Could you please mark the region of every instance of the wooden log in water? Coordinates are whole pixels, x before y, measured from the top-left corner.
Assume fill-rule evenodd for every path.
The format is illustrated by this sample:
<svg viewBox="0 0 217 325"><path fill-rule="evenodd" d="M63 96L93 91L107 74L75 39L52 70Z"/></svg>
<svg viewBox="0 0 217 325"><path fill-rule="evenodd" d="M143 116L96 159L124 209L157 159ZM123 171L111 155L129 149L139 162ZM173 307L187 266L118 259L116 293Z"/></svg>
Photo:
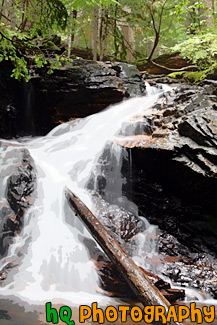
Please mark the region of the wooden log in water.
<svg viewBox="0 0 217 325"><path fill-rule="evenodd" d="M100 255L94 262L96 267L100 282L100 288L95 289L111 297L124 298L131 298L135 300L135 295L132 290L129 290L127 283L123 278L123 277L112 262L104 256ZM147 277L150 282L156 287L171 304L176 303L177 300L184 300L185 296L185 291L181 289L172 289L169 283L149 271L147 271L140 267Z"/></svg>
<svg viewBox="0 0 217 325"><path fill-rule="evenodd" d="M76 213L83 222L91 234L102 248L103 250L121 273L124 278L136 296L141 302L145 306L157 306L162 305L167 311L170 305L168 301L153 284L149 281L147 277L144 273L133 261L117 242L93 214L77 196L68 189L66 191L66 196L71 206Z"/></svg>

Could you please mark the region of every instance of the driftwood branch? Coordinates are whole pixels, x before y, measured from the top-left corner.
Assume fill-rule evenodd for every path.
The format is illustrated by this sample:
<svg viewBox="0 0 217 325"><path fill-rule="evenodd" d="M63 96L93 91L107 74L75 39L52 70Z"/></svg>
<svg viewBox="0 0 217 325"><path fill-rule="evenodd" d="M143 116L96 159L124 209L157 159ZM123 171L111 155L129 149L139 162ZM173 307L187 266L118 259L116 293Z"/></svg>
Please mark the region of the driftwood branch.
<svg viewBox="0 0 217 325"><path fill-rule="evenodd" d="M158 64L152 60L152 58L157 47L159 42L161 30L163 15L165 8L166 5L168 0L165 0L161 8L161 12L160 13L158 26L157 28L155 17L154 18L153 6L155 2L155 0L152 0L149 8L152 22L155 35L155 38L153 46L151 52L148 57L147 60L149 63L151 65L158 68L165 70L165 72L170 73L174 72L191 71L198 71L199 69L198 67L194 65L190 65L190 66L178 69L174 69L162 66L163 65Z"/></svg>
<svg viewBox="0 0 217 325"><path fill-rule="evenodd" d="M198 67L194 65L190 65L182 68L177 69L173 68L169 68L161 65L157 63L150 59L147 59L147 62L151 65L158 68L165 70L165 72L170 73L174 72L191 71L198 71L199 69Z"/></svg>
<svg viewBox="0 0 217 325"><path fill-rule="evenodd" d="M145 306L155 306L160 305L164 307L167 311L170 305L170 304L167 300L153 284L152 284L144 273L133 261L112 236L110 234L100 222L85 205L79 198L68 189L66 189L66 196L72 208L85 225L91 234L102 248L107 255L121 273L124 278L136 296L141 302ZM170 324L174 324L172 321Z"/></svg>

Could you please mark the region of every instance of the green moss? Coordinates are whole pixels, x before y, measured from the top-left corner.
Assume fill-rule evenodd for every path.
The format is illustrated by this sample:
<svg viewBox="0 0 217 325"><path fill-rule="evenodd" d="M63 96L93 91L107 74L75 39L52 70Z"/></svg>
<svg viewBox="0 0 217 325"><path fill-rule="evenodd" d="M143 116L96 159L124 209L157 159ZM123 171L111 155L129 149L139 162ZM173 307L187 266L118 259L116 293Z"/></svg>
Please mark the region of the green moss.
<svg viewBox="0 0 217 325"><path fill-rule="evenodd" d="M179 72L174 72L169 74L168 76L175 79L180 79L184 78L186 73L188 73L186 71L183 71Z"/></svg>
<svg viewBox="0 0 217 325"><path fill-rule="evenodd" d="M189 82L193 84L197 84L199 82L203 80L207 77L207 70L202 70L204 71L197 71L193 72L185 71L172 73L168 75L169 77L179 79L184 79Z"/></svg>
<svg viewBox="0 0 217 325"><path fill-rule="evenodd" d="M191 72L187 71L175 72L168 75L169 77L179 79L184 79L189 82L193 84L196 84L205 79L208 78L212 77L215 74L217 74L217 63L215 63L209 68L204 70Z"/></svg>

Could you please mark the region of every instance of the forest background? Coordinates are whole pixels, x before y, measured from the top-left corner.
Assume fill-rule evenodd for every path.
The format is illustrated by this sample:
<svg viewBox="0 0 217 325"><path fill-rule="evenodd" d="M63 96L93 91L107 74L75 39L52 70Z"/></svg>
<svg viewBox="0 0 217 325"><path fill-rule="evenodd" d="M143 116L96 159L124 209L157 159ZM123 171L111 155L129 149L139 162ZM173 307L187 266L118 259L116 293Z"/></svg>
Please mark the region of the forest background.
<svg viewBox="0 0 217 325"><path fill-rule="evenodd" d="M156 63L152 60L159 55L178 52L193 65L198 74L197 79L203 79L210 70L216 69L217 41L217 0L97 0L5 0L1 0L0 7L0 62L9 61L12 65L12 77L19 80L24 78L28 81L31 77L31 67L35 65L39 68L46 67L48 73L52 73L55 68L61 67L63 63L69 64L75 58L79 56L95 60L105 60L130 62L138 65L146 61L152 64Z"/></svg>

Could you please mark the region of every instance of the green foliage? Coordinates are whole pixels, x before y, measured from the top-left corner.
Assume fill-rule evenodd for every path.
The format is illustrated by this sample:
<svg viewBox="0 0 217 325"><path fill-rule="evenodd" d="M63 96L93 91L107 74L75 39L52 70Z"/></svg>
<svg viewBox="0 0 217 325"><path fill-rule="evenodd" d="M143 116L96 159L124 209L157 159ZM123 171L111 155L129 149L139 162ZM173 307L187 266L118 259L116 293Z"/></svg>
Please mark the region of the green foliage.
<svg viewBox="0 0 217 325"><path fill-rule="evenodd" d="M173 52L179 50L184 58L199 66L201 70L207 69L213 62L216 55L217 48L214 25L212 33L207 33L209 16L215 20L215 12L210 10L207 6L208 0L161 0L155 1L129 0L21 0L8 0L3 2L0 12L0 60L10 60L14 67L12 75L17 79L29 79L28 64L34 64L40 68L46 68L49 74L59 67L70 51L67 51L67 46L77 48L90 57L93 46L94 7L99 6L99 17L98 22L99 26L98 35L102 35L105 6L108 10L105 56L106 59L127 61L132 53L131 60L135 61L139 59L145 60L151 52L156 39L155 29L160 29L158 43L154 53L155 57L169 52L171 48ZM53 39L62 37L62 45ZM100 49L100 40L98 40L98 53ZM189 33L195 33L189 37ZM75 50L74 56L78 55Z"/></svg>
<svg viewBox="0 0 217 325"><path fill-rule="evenodd" d="M63 30L67 27L68 14L67 9L64 4L61 0L32 0L26 8L25 13L25 18L34 23L30 31L31 36L39 36L38 32L44 36L45 36L49 33L53 33L57 30Z"/></svg>
<svg viewBox="0 0 217 325"><path fill-rule="evenodd" d="M209 31L207 30L212 29L207 26L208 21L212 21L213 24L215 17L214 12L212 8L208 8L207 3L207 1L201 0L196 1L188 0L180 0L175 6L171 14L176 16L179 20L182 19L185 21L187 29L187 33L194 34L203 30Z"/></svg>
<svg viewBox="0 0 217 325"><path fill-rule="evenodd" d="M23 42L25 42L26 38L22 33L20 38L18 38L19 34L15 32L13 36L14 42L11 37L12 32L9 30L3 30L2 25L0 33L1 31L0 37L1 35L0 48L0 62L4 61L3 60L7 61L11 61L14 67L12 71L12 75L11 76L18 80L19 80L24 77L27 82L29 80L29 76L27 66L27 62L23 56L21 54L21 50L20 52L19 46L23 47ZM17 49L16 45L18 45Z"/></svg>
<svg viewBox="0 0 217 325"><path fill-rule="evenodd" d="M59 68L61 65L59 56L54 52L60 49L51 41L51 36L59 31L63 31L67 26L68 12L62 0L34 0L30 1L24 0L18 0L18 1L11 3L11 10L15 12L16 10L16 16L9 16L13 21L8 27L8 19L4 20L0 24L0 61L11 61L13 68L11 76L18 80L24 78L27 82L30 78L28 67L29 62L34 56L34 62L38 68L47 67L49 73L53 72L55 68ZM28 21L29 26L27 31L25 31L25 26ZM20 26L16 25L17 21L21 21ZM3 6L0 13L4 13ZM16 29L12 28L13 24Z"/></svg>
<svg viewBox="0 0 217 325"><path fill-rule="evenodd" d="M50 56L46 55L34 41L35 40L30 40L27 36L21 33L15 32L5 29L1 25L0 35L1 39L0 44L0 62L4 61L11 61L13 68L11 76L20 81L23 77L26 81L30 81L30 77L28 67L28 63L30 58L32 58L35 65L39 68L46 67L49 74L53 73L54 69L61 68L63 59L67 64L71 64L71 60L67 60L62 58L55 53ZM13 37L10 36L13 35Z"/></svg>
<svg viewBox="0 0 217 325"><path fill-rule="evenodd" d="M182 57L195 64L202 69L204 69L210 66L214 61L216 57L217 53L217 39L215 34L208 33L206 34L198 35L190 38L187 40L179 44L172 48L173 51L177 51L181 53Z"/></svg>

